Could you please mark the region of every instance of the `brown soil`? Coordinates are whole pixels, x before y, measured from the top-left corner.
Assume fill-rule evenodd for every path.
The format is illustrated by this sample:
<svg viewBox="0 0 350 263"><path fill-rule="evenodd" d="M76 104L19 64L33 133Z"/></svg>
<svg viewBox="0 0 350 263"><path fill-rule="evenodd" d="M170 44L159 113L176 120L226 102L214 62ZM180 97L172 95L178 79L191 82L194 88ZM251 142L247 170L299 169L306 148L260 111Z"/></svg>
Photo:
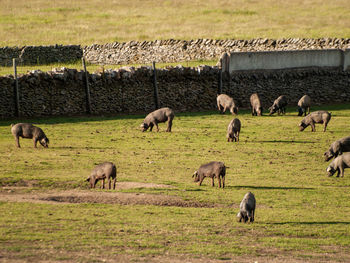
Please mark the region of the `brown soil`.
<svg viewBox="0 0 350 263"><path fill-rule="evenodd" d="M34 253L30 256L26 257L25 261L22 259L18 259L18 256L16 252L10 254L6 252L3 253L0 247L0 262L9 262L13 263L22 262L49 263L60 262L129 262L156 263L165 262L180 263L184 262L201 263L237 262L244 263L302 263L306 262L311 263L324 263L349 262L349 255L343 254L332 255L318 254L312 254L313 258L300 257L297 251L283 252L283 254L279 251L260 251L264 254L260 256L244 255L238 256L224 257L217 259L211 259L206 257L198 256L184 255L180 254L175 256L165 253L164 255L140 257L128 254L102 255L97 255L93 253L73 252L50 250L43 250L40 255ZM58 257L62 255L62 259L58 260L52 259ZM72 258L76 259L73 261Z"/></svg>
<svg viewBox="0 0 350 263"><path fill-rule="evenodd" d="M55 191L39 192L31 191L33 192L23 193L23 189L27 188L15 186L11 187L2 187L0 194L0 201L13 202L52 203L56 204L59 203L65 204L74 203L97 203L110 204L133 205L152 205L167 206L190 207L220 207L223 205L203 203L192 201L187 201L177 196L166 195L162 194L129 193L116 192L119 191L117 190L139 188L172 188L172 186L166 185L148 183L126 182L119 182L116 191L110 190L101 191L91 190L75 190Z"/></svg>

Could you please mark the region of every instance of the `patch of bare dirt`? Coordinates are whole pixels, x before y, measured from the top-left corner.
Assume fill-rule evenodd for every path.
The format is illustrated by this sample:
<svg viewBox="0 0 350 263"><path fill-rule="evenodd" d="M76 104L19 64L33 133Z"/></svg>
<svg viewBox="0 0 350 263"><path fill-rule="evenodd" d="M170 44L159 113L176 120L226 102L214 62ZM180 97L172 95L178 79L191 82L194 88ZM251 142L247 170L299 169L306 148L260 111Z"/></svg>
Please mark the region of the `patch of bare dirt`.
<svg viewBox="0 0 350 263"><path fill-rule="evenodd" d="M215 259L203 256L183 255L170 255L167 253L160 255L141 257L135 255L125 254L116 254L112 256L109 254L101 254L94 252L80 252L49 250L45 249L39 252L33 251L30 256L25 258L25 262L55 263L59 262L127 262L168 263L166 262L179 263L187 262L196 263L216 263L225 262L256 263L302 263L306 262L311 263L322 263L349 262L349 256L342 254L331 255L323 254L316 254L311 257L304 257L292 251L286 253L276 249L276 253L264 254L260 256L250 255L245 255L221 257ZM18 253L14 252L2 251L0 248L0 262L11 262L15 263L20 262L24 262L23 258Z"/></svg>
<svg viewBox="0 0 350 263"><path fill-rule="evenodd" d="M181 197L161 194L129 193L124 193L108 190L104 191L84 190L49 191L44 193L35 191L29 192L17 191L19 190L23 190L23 187L13 186L15 187L2 187L0 194L0 201L13 202L24 202L58 204L87 203L119 204L124 205L152 205L167 206L190 207L215 207L223 205L210 204L184 200ZM159 184L130 182L120 182L117 186L117 190L139 188L173 188L172 186Z"/></svg>

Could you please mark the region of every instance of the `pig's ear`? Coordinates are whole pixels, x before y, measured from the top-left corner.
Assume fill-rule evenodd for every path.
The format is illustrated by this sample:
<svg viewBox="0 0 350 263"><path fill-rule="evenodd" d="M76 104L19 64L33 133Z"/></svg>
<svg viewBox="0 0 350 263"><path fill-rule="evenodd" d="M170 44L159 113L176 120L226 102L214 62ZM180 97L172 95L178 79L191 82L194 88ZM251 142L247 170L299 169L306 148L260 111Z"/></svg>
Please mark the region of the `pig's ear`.
<svg viewBox="0 0 350 263"><path fill-rule="evenodd" d="M192 176L192 178L198 174L198 171L195 171Z"/></svg>
<svg viewBox="0 0 350 263"><path fill-rule="evenodd" d="M91 181L90 180L90 177L86 179L87 182Z"/></svg>

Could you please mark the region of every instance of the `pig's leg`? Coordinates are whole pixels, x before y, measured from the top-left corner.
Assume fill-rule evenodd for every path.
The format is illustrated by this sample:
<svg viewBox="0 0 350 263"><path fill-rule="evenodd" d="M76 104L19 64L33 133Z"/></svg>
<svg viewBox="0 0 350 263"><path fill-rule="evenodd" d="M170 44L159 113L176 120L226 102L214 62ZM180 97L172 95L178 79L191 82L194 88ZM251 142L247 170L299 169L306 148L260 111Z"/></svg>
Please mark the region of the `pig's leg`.
<svg viewBox="0 0 350 263"><path fill-rule="evenodd" d="M327 122L324 122L324 127L323 132L325 132L327 127Z"/></svg>
<svg viewBox="0 0 350 263"><path fill-rule="evenodd" d="M315 129L315 123L313 122L312 121L310 125L311 125L312 132L313 132L317 131Z"/></svg>
<svg viewBox="0 0 350 263"><path fill-rule="evenodd" d="M339 169L340 173L340 177L343 177L344 175L344 167L342 164Z"/></svg>
<svg viewBox="0 0 350 263"><path fill-rule="evenodd" d="M222 186L224 189L225 185L225 176L222 176Z"/></svg>
<svg viewBox="0 0 350 263"><path fill-rule="evenodd" d="M340 173L340 168L337 168L336 172L337 170L337 174L336 177L339 177Z"/></svg>
<svg viewBox="0 0 350 263"><path fill-rule="evenodd" d="M113 188L115 191L116 183L116 176L113 181Z"/></svg>
<svg viewBox="0 0 350 263"><path fill-rule="evenodd" d="M154 123L150 123L150 131L152 131L154 125L152 124Z"/></svg>
<svg viewBox="0 0 350 263"><path fill-rule="evenodd" d="M158 122L157 124L156 120L154 123L157 129L157 132L159 132Z"/></svg>
<svg viewBox="0 0 350 263"><path fill-rule="evenodd" d="M34 146L34 148L37 148L37 138L33 138Z"/></svg>
<svg viewBox="0 0 350 263"><path fill-rule="evenodd" d="M20 136L16 136L15 139L17 147L20 148L19 137Z"/></svg>
<svg viewBox="0 0 350 263"><path fill-rule="evenodd" d="M212 187L214 187L214 180L215 176L213 176L212 178L211 176L212 183Z"/></svg>
<svg viewBox="0 0 350 263"><path fill-rule="evenodd" d="M218 174L217 179L218 177L218 183L220 189L221 187L221 181L220 174Z"/></svg>
<svg viewBox="0 0 350 263"><path fill-rule="evenodd" d="M204 179L204 176L201 176L200 178L199 185L200 187Z"/></svg>
<svg viewBox="0 0 350 263"><path fill-rule="evenodd" d="M166 131L169 132L171 132L172 123L172 119L170 118L168 118L168 126Z"/></svg>
<svg viewBox="0 0 350 263"><path fill-rule="evenodd" d="M105 178L102 178L101 187L101 189L104 189L105 187Z"/></svg>
<svg viewBox="0 0 350 263"><path fill-rule="evenodd" d="M219 112L222 113L222 109L220 103L218 102L217 104Z"/></svg>
<svg viewBox="0 0 350 263"><path fill-rule="evenodd" d="M108 188L110 191L111 187L111 177L109 177L108 180Z"/></svg>

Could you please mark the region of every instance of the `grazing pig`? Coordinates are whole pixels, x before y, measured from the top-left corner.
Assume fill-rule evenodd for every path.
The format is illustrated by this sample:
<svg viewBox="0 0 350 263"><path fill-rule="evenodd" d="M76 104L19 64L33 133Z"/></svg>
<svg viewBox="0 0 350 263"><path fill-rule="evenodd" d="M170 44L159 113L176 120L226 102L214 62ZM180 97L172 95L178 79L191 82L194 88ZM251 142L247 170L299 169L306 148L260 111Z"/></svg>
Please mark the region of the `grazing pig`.
<svg viewBox="0 0 350 263"><path fill-rule="evenodd" d="M254 194L250 192L246 193L243 199L240 204L240 211L237 215L238 219L239 217L239 222L243 222L241 221L243 220L245 224L249 219L249 222L254 222L255 210L256 206L256 202Z"/></svg>
<svg viewBox="0 0 350 263"><path fill-rule="evenodd" d="M90 188L95 188L96 185L99 180L102 180L101 189L105 189L105 179L109 180L108 181L108 189L111 189L111 179L115 179L113 181L113 189L115 189L117 172L115 164L111 162L105 162L96 166L92 171L90 175L86 180L90 183Z"/></svg>
<svg viewBox="0 0 350 263"><path fill-rule="evenodd" d="M344 169L350 167L350 152L347 152L335 158L330 164L327 169L328 176L332 176L335 172L339 172L337 174L337 177L339 177L339 173L342 178L344 175Z"/></svg>
<svg viewBox="0 0 350 263"><path fill-rule="evenodd" d="M334 157L336 157L344 152L350 152L350 136L346 137L345 137L336 141L331 144L329 149L328 151L324 153L325 161L328 161Z"/></svg>
<svg viewBox="0 0 350 263"><path fill-rule="evenodd" d="M310 113L311 98L307 95L304 95L298 102L298 116L302 116L304 114L305 117L306 115L307 110L309 115Z"/></svg>
<svg viewBox="0 0 350 263"><path fill-rule="evenodd" d="M262 116L262 112L263 110L261 104L260 99L257 93L255 93L250 96L250 102L252 110L252 116Z"/></svg>
<svg viewBox="0 0 350 263"><path fill-rule="evenodd" d="M315 132L315 123L319 123L324 124L324 130L323 130L325 133L327 125L331 118L331 114L329 112L325 111L317 111L309 114L305 117L303 119L299 125L300 132L301 131L302 131L311 124L312 132Z"/></svg>
<svg viewBox="0 0 350 263"><path fill-rule="evenodd" d="M238 142L239 140L239 136L241 128L241 123L239 119L237 118L236 118L232 120L231 121L228 126L227 133L227 140L228 142L233 141Z"/></svg>
<svg viewBox="0 0 350 263"><path fill-rule="evenodd" d="M286 110L287 103L288 103L286 96L282 95L281 95L274 101L273 105L269 108L270 112L269 115L271 115L275 113L276 112L278 112L278 115L283 114L285 114Z"/></svg>
<svg viewBox="0 0 350 263"><path fill-rule="evenodd" d="M27 123L19 123L17 124L11 124L11 132L15 138L16 143L18 148L20 148L19 137L31 139L33 139L34 144L34 148L37 148L37 144L38 140L39 142L43 147L48 148L49 139L46 136L42 129L31 124Z"/></svg>
<svg viewBox="0 0 350 263"><path fill-rule="evenodd" d="M202 165L201 165L197 171L195 171L192 177L194 177L194 182L199 182L199 186L201 185L205 177L210 177L212 180L212 186L214 186L214 178L216 177L218 180L219 188L221 188L221 178L222 180L222 188L226 187L225 186L225 180L226 168L223 162L219 162L213 161L212 162Z"/></svg>
<svg viewBox="0 0 350 263"><path fill-rule="evenodd" d="M225 113L228 108L233 116L233 114L238 114L238 107L236 107L235 101L229 96L225 94L221 94L217 96L217 102L218 110L223 114Z"/></svg>
<svg viewBox="0 0 350 263"><path fill-rule="evenodd" d="M143 132L150 128L150 131L152 131L154 124L157 128L157 133L159 130L158 123L160 123L168 121L168 124L166 132L171 132L172 122L175 116L173 110L169 108L165 107L166 108L161 108L152 112L147 115L140 127Z"/></svg>

